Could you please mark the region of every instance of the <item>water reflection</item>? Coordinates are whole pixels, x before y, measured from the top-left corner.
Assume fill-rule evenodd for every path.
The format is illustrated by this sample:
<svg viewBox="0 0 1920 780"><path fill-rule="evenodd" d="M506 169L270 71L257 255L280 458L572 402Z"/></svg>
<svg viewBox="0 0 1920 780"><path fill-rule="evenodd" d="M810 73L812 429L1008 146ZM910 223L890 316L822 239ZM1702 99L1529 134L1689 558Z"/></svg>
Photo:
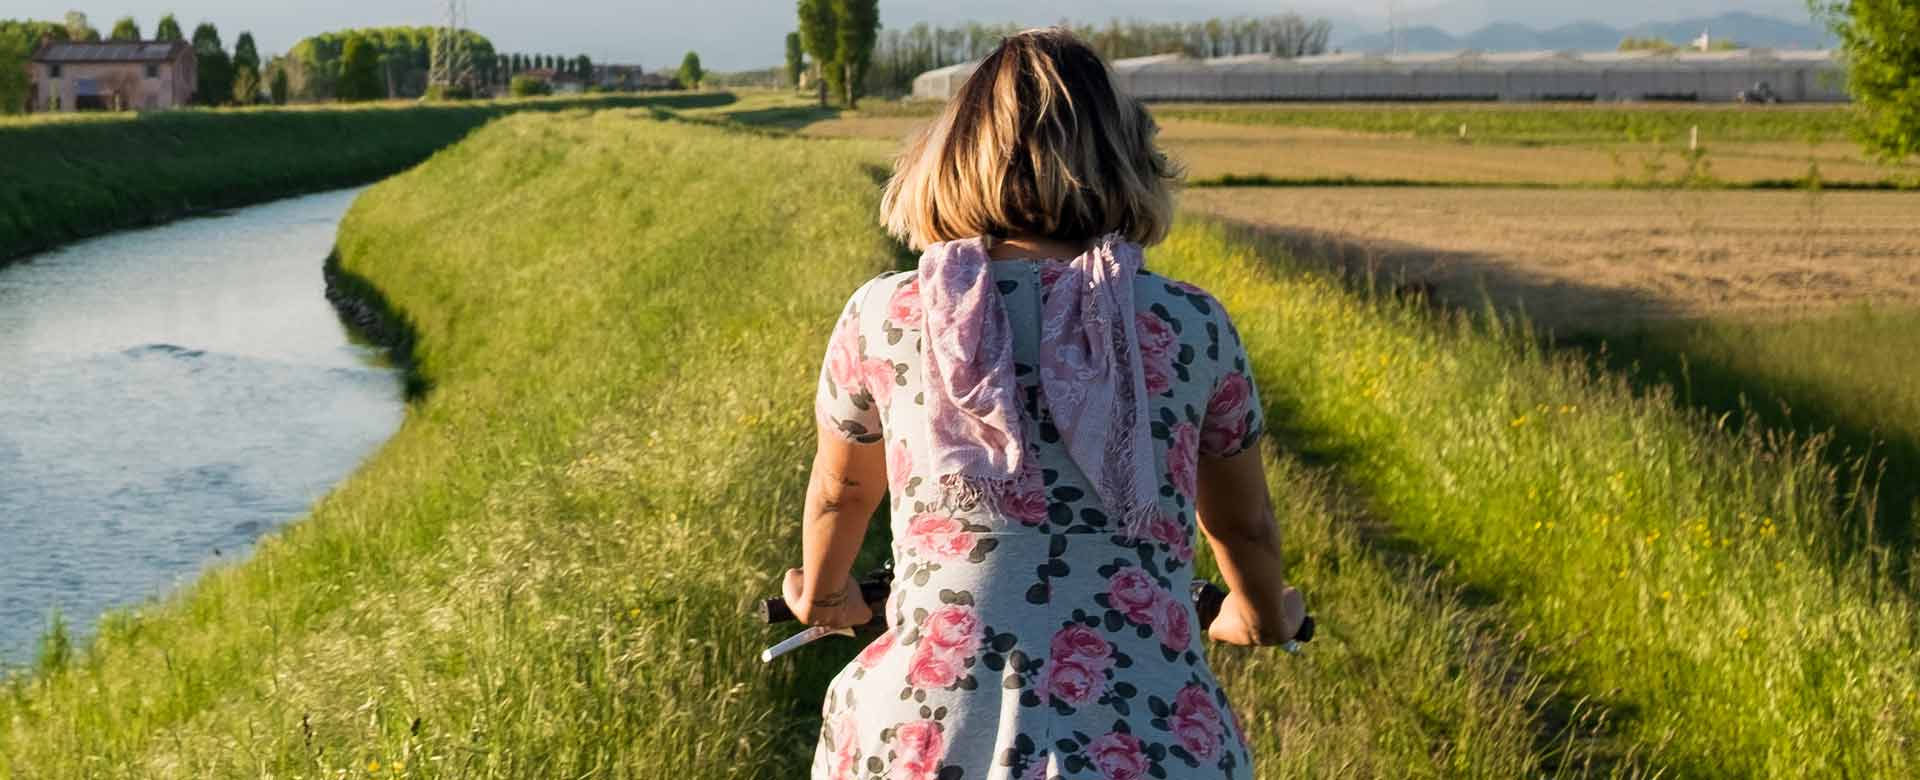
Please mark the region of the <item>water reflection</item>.
<svg viewBox="0 0 1920 780"><path fill-rule="evenodd" d="M212 561L244 554L258 536L298 516L398 427L403 411L400 378L367 347L352 344L324 298L321 270L339 219L358 192L344 191L284 201L227 214L93 240L0 271L0 664L26 664L51 611L57 609L85 634L101 611L165 593Z"/></svg>

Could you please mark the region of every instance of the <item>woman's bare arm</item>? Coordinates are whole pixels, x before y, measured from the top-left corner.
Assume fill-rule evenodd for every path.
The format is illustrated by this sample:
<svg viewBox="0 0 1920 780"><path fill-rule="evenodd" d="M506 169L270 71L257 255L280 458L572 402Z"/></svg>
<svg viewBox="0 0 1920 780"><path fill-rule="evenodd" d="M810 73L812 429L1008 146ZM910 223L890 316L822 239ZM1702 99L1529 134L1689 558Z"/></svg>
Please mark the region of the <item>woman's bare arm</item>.
<svg viewBox="0 0 1920 780"><path fill-rule="evenodd" d="M1274 645L1292 638L1306 616L1302 596L1285 582L1278 529L1268 490L1260 447L1254 446L1228 457L1202 456L1198 471L1197 513L1200 527L1211 545L1230 595L1208 633L1216 641L1242 645Z"/></svg>
<svg viewBox="0 0 1920 780"><path fill-rule="evenodd" d="M803 568L789 571L782 589L794 614L803 624L841 628L868 623L873 614L852 582L851 570L872 516L884 498L887 485L884 446L855 444L829 432L821 431L804 507L803 544Z"/></svg>

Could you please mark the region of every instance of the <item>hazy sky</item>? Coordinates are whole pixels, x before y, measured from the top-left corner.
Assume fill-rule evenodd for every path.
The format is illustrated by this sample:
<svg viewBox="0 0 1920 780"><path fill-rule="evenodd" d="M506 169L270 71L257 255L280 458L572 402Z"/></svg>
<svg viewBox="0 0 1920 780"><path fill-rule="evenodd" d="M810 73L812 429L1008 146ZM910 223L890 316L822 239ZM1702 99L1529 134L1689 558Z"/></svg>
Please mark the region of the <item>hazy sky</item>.
<svg viewBox="0 0 1920 780"><path fill-rule="evenodd" d="M634 63L650 67L676 65L687 50L698 50L709 69L731 70L773 65L782 60L784 34L794 28L792 0L564 0L534 3L505 0L468 0L473 28L492 39L500 50L591 55L596 61ZM132 14L150 36L159 15L173 10L188 31L200 20L214 21L230 46L241 30L252 30L262 52L281 52L306 34L349 27L400 24L433 24L443 12L444 0L5 0L0 16L57 19L72 7L82 11L104 32L119 16ZM882 24L905 27L917 22L1008 21L1036 24L1072 19L1134 18L1164 20L1297 11L1334 20L1337 38L1383 28L1386 0L1307 0L1291 4L1250 0L947 0L882 0ZM1405 0L1411 20L1463 33L1491 21L1514 21L1543 27L1587 18L1616 25L1745 11L1802 21L1806 16L1804 0L1613 0L1604 4L1573 0Z"/></svg>

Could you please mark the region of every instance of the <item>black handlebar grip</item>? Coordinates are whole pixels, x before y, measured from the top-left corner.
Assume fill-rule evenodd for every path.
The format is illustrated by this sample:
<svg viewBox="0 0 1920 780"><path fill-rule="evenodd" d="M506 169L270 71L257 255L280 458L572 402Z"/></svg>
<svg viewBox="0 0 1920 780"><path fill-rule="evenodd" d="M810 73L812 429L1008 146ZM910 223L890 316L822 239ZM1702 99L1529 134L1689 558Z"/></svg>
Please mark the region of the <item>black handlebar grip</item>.
<svg viewBox="0 0 1920 780"><path fill-rule="evenodd" d="M891 594L891 575L884 577L873 577L858 584L862 599L877 612L881 611ZM760 609L760 617L769 625L793 621L797 619L784 599L776 597L764 600Z"/></svg>
<svg viewBox="0 0 1920 780"><path fill-rule="evenodd" d="M1226 591L1211 582L1197 579L1191 586L1191 594L1201 630L1206 631L1218 616L1227 595ZM1303 643L1311 642L1316 630L1315 622L1311 616L1306 616L1292 641Z"/></svg>

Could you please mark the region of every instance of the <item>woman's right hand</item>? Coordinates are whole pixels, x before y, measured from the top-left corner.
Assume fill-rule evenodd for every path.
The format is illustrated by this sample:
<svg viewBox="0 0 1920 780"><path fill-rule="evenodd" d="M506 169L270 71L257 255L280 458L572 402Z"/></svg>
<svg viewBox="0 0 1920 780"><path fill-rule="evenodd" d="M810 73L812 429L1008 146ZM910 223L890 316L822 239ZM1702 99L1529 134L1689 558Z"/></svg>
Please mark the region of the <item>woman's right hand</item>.
<svg viewBox="0 0 1920 780"><path fill-rule="evenodd" d="M837 593L829 594L822 598L809 599L806 592L804 570L797 568L788 570L783 582L783 595L796 619L804 625L837 629L859 627L871 621L875 615L872 609L865 601L859 585L848 576Z"/></svg>
<svg viewBox="0 0 1920 780"><path fill-rule="evenodd" d="M1280 593L1278 614L1264 619L1259 610L1239 591L1229 593L1218 615L1208 627L1208 635L1213 641L1240 646L1278 646L1296 637L1307 616L1303 595L1295 588L1287 587Z"/></svg>

